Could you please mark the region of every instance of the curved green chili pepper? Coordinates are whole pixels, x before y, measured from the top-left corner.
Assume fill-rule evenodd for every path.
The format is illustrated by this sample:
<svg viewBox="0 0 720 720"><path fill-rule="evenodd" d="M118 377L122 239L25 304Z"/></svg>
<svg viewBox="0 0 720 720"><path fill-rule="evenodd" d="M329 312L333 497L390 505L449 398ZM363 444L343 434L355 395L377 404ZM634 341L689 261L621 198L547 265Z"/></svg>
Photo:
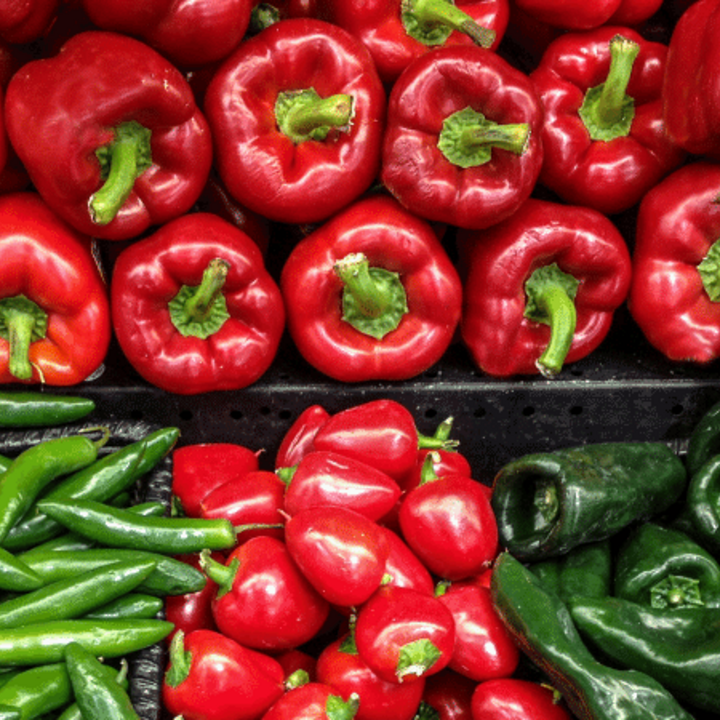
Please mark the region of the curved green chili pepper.
<svg viewBox="0 0 720 720"><path fill-rule="evenodd" d="M78 420L86 416L96 408L93 400L86 398L33 391L7 391L0 393L0 427L9 428L40 427L47 427L65 424Z"/></svg>
<svg viewBox="0 0 720 720"><path fill-rule="evenodd" d="M615 557L614 594L619 597L642 605L661 608L700 607L720 607L720 565L711 554L684 533L649 521L634 529L619 549Z"/></svg>
<svg viewBox="0 0 720 720"><path fill-rule="evenodd" d="M685 468L678 456L665 444L648 442L591 444L552 452L527 455L505 465L495 477L491 502L497 521L501 545L522 560L538 560L562 554L579 545L607 538L635 521L646 519L669 508L680 496L685 488L687 479Z"/></svg>
<svg viewBox="0 0 720 720"><path fill-rule="evenodd" d="M0 474L6 471L12 463L12 458L7 457L3 455L0 455Z"/></svg>
<svg viewBox="0 0 720 720"><path fill-rule="evenodd" d="M108 677L102 664L95 655L78 643L72 642L65 647L65 660L74 696L84 720L140 720L127 692L112 678Z"/></svg>
<svg viewBox="0 0 720 720"><path fill-rule="evenodd" d="M76 471L96 461L99 448L107 441L110 434L106 433L99 441L93 441L87 435L81 434L47 440L32 446L20 454L0 478L0 545L16 521L20 519L31 506L42 490L59 477Z"/></svg>
<svg viewBox="0 0 720 720"><path fill-rule="evenodd" d="M67 707L57 718L57 720L84 720L84 717L80 708L76 701ZM109 678L109 680L113 680L124 689L127 690L129 686L127 675L128 667L127 663L124 659L120 665L120 670L116 673L114 678Z"/></svg>
<svg viewBox="0 0 720 720"><path fill-rule="evenodd" d="M163 609L165 604L163 599L152 595L135 592L131 592L85 614L84 617L88 619L120 619L143 618L155 618Z"/></svg>
<svg viewBox="0 0 720 720"><path fill-rule="evenodd" d="M620 670L598 662L582 640L574 624L567 605L553 592L547 591L536 576L508 552L501 552L492 570L491 591L496 610L508 630L519 646L538 667L549 676L553 686L559 690L571 711L578 720L694 720L658 681L639 671Z"/></svg>
<svg viewBox="0 0 720 720"><path fill-rule="evenodd" d="M63 707L72 701L72 690L65 662L57 662L28 669L16 674L14 678L0 689L0 705L5 705L16 708L20 713L21 720L30 720Z"/></svg>
<svg viewBox="0 0 720 720"><path fill-rule="evenodd" d="M34 590L42 586L43 582L41 578L24 563L21 559L14 556L6 550L0 547L0 590L4 590L16 592L22 592Z"/></svg>
<svg viewBox="0 0 720 720"><path fill-rule="evenodd" d="M232 548L236 542L236 534L231 522L225 518L212 519L177 517L142 517L127 510L92 501L42 501L37 504L39 510L52 517L72 531L90 538L106 546L121 548L136 549L173 555L199 552L204 549L221 550Z"/></svg>

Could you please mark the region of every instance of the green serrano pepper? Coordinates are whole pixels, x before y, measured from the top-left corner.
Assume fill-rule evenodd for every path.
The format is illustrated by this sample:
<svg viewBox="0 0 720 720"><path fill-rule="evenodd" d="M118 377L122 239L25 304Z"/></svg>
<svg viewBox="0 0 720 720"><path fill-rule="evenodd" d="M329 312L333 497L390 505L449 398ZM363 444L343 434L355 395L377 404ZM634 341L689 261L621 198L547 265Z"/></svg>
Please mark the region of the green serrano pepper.
<svg viewBox="0 0 720 720"><path fill-rule="evenodd" d="M121 657L153 645L167 637L174 627L173 623L157 619L107 620L87 619L72 619L33 624L4 630L0 635L0 662L5 667L31 666L60 662L64 660L64 649L70 642L78 642L95 655L110 658Z"/></svg>
<svg viewBox="0 0 720 720"><path fill-rule="evenodd" d="M42 579L21 560L2 548L0 548L0 590L5 590L17 592L31 591L44 585Z"/></svg>
<svg viewBox="0 0 720 720"><path fill-rule="evenodd" d="M236 542L236 532L231 522L225 518L212 519L177 517L141 517L125 509L111 507L106 504L90 501L43 501L38 503L38 509L66 526L68 530L85 536L108 547L135 549L174 555L199 552L204 549L221 550L232 548Z"/></svg>
<svg viewBox="0 0 720 720"><path fill-rule="evenodd" d="M47 427L65 424L83 418L95 409L95 404L92 399L33 391L23 391L11 392L0 392L0 427L11 428L36 427Z"/></svg>
<svg viewBox="0 0 720 720"><path fill-rule="evenodd" d="M98 451L110 436L106 432L100 440L94 441L84 434L74 435L47 440L32 446L16 457L11 465L0 477L0 545L12 527L25 513L31 506L43 489L59 477L76 471L93 463L97 458Z"/></svg>
<svg viewBox="0 0 720 720"><path fill-rule="evenodd" d="M0 708L0 720L21 720L21 714L19 710L3 704Z"/></svg>
<svg viewBox="0 0 720 720"><path fill-rule="evenodd" d="M67 707L57 718L57 720L84 720L84 717L80 708L76 702L74 702ZM120 670L115 674L114 681L119 685L126 690L129 686L127 678L128 665L126 660L122 659L120 666Z"/></svg>
<svg viewBox="0 0 720 720"><path fill-rule="evenodd" d="M156 563L152 560L137 562L135 560L115 563L76 577L51 583L37 590L0 603L0 629L8 628L53 620L77 618L133 590L155 569Z"/></svg>
<svg viewBox="0 0 720 720"><path fill-rule="evenodd" d="M84 720L139 720L139 716L135 710L128 694L113 678L108 678L103 666L97 657L80 644L73 642L65 647L65 660L74 696Z"/></svg>
<svg viewBox="0 0 720 720"><path fill-rule="evenodd" d="M92 619L155 618L165 605L163 598L143 593L131 592L85 614L85 618Z"/></svg>
<svg viewBox="0 0 720 720"><path fill-rule="evenodd" d="M7 457L3 455L0 455L0 473L5 472L12 463L12 458Z"/></svg>

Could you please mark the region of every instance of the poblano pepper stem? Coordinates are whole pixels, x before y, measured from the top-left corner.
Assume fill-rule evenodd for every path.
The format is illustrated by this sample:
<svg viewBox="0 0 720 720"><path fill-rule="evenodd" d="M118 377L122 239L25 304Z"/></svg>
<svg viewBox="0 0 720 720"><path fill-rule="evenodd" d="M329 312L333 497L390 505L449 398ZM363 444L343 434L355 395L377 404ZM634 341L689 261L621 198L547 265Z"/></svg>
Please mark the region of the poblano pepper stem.
<svg viewBox="0 0 720 720"><path fill-rule="evenodd" d="M100 225L106 225L114 219L132 191L136 179L152 164L150 145L151 131L133 120L122 124L115 128L115 137L109 144L98 149L96 153L101 165L101 177L106 178L102 187L91 196L89 202L89 209L92 221Z"/></svg>
<svg viewBox="0 0 720 720"><path fill-rule="evenodd" d="M403 23L407 33L413 38L426 45L442 45L454 30L463 33L472 39L475 44L487 48L491 47L496 37L495 31L481 26L466 13L447 0L403 0L401 8Z"/></svg>
<svg viewBox="0 0 720 720"><path fill-rule="evenodd" d="M0 337L7 339L9 346L9 356L8 369L13 376L20 380L31 380L33 373L33 366L29 359L29 352L32 342L42 339L46 336L48 320L48 316L41 307L23 295L0 299Z"/></svg>
<svg viewBox="0 0 720 720"><path fill-rule="evenodd" d="M353 115L353 96L346 94L338 94L323 98L312 88L293 92L281 92L276 100L275 111L276 121L280 130L296 144L309 140L324 140L333 128L339 129L349 125Z"/></svg>
<svg viewBox="0 0 720 720"><path fill-rule="evenodd" d="M579 113L592 139L607 141L628 135L634 115L634 100L626 94L633 66L640 49L638 44L618 34L610 42L611 64L605 82L588 90Z"/></svg>

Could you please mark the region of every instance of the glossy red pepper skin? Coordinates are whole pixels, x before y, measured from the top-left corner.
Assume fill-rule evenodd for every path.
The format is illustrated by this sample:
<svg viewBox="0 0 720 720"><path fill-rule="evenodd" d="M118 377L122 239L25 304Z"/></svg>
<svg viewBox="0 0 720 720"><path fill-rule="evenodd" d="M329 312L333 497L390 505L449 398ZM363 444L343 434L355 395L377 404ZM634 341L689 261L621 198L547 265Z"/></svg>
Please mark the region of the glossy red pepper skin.
<svg viewBox="0 0 720 720"><path fill-rule="evenodd" d="M665 44L645 40L639 33L627 27L606 25L589 31L564 34L549 45L530 78L543 105L544 115L541 137L545 153L539 180L567 203L591 207L605 214L617 214L637 204L648 190L683 161L686 153L667 136L662 118L663 106L661 95L667 49ZM639 47L625 93L633 100L634 114L630 126L611 139L597 139L583 121L581 109L588 91L605 83L611 64L611 42L618 34Z"/></svg>
<svg viewBox="0 0 720 720"><path fill-rule="evenodd" d="M720 109L714 99L720 87L720 49L716 41L718 23L720 23L720 2L716 0L697 0L685 11L674 26L668 49L667 64L662 93L663 97L663 117L667 132L674 141L689 152L696 155L705 155L713 159L720 159Z"/></svg>
<svg viewBox="0 0 720 720"><path fill-rule="evenodd" d="M708 363L720 356L720 303L711 299L698 268L720 235L720 205L716 202L720 191L720 167L715 163L701 161L684 166L670 175L648 194L641 204L638 215L633 263L633 277L628 303L631 314L650 344L671 360L682 362ZM711 269L708 279L711 288L715 274Z"/></svg>
<svg viewBox="0 0 720 720"><path fill-rule="evenodd" d="M427 678L423 695L423 702L436 712L439 720L472 720L471 703L473 693L477 685L476 682L446 667L443 671Z"/></svg>
<svg viewBox="0 0 720 720"><path fill-rule="evenodd" d="M322 221L362 194L375 179L379 168L381 139L384 126L385 94L369 53L358 40L341 28L313 18L292 18L277 22L259 34L244 41L224 62L210 83L205 96L204 108L213 134L217 169L230 194L250 209L271 220L286 223L308 223ZM352 96L350 127L333 127L324 139L295 139L278 128L275 111L277 100L312 87L323 100L340 94Z"/></svg>
<svg viewBox="0 0 720 720"><path fill-rule="evenodd" d="M468 266L464 314L461 326L462 336L477 366L493 377L541 373L538 363L550 339L550 326L525 317L526 301L525 282L538 267L556 263L561 270L581 281L574 301L577 319L564 363L571 363L591 353L602 341L610 329L615 311L626 299L631 281L631 260L624 238L608 218L595 210L531 198L517 213L502 224L474 236L469 233Z"/></svg>
<svg viewBox="0 0 720 720"><path fill-rule="evenodd" d="M299 463L305 455L313 450L313 440L318 431L331 416L324 407L318 404L313 404L304 409L283 436L280 443L275 459L275 469L289 468Z"/></svg>
<svg viewBox="0 0 720 720"><path fill-rule="evenodd" d="M266 372L275 356L284 327L284 309L279 289L265 267L259 248L247 235L219 217L205 213L192 213L165 224L151 235L131 244L119 255L114 267L111 286L111 300L115 333L126 358L147 381L165 390L179 394L193 394L224 389L238 389L254 383ZM228 265L226 277L218 295L213 301L215 307L221 309L223 299L227 310L225 322L207 336L182 334L182 328L191 318L183 317L178 325L172 317L170 304L182 291L200 287L205 273L216 259Z"/></svg>
<svg viewBox="0 0 720 720"><path fill-rule="evenodd" d="M514 213L534 189L543 161L543 150L539 139L542 120L542 108L528 77L494 52L477 46L440 47L415 61L392 87L388 103L387 129L384 137L380 178L390 192L408 209L423 218L465 228L481 229L493 225ZM493 147L488 161L473 167L463 167L447 159L438 146L445 120L468 107L498 125L526 125L530 133L519 152Z"/></svg>
<svg viewBox="0 0 720 720"><path fill-rule="evenodd" d="M586 30L606 24L622 4L623 0L598 0L592 3L579 3L575 0L514 0L518 7L539 20L550 25L566 30Z"/></svg>
<svg viewBox="0 0 720 720"><path fill-rule="evenodd" d="M289 332L300 352L309 363L324 374L344 382L358 382L370 380L401 380L415 377L440 360L452 341L461 315L462 288L459 276L447 253L429 224L408 211L390 196L374 196L351 204L297 244L283 266L280 283L286 304ZM358 254L364 255L371 273L379 270L397 274L408 309L393 318L393 325L380 337L352 323L344 309L346 298L354 293L338 274L339 264ZM395 311L395 300L388 304Z"/></svg>
<svg viewBox="0 0 720 720"><path fill-rule="evenodd" d="M91 21L101 29L127 34L141 39L180 67L193 67L220 60L230 54L239 44L248 28L253 2L249 0L195 0L179 3L172 0L155 0L151 3L144 0L82 0L84 9Z"/></svg>
<svg viewBox="0 0 720 720"><path fill-rule="evenodd" d="M407 587L432 596L435 590L434 581L429 571L400 535L385 526L381 526L382 531L385 536L389 546L389 551L385 567L385 573L388 577L387 583L397 586Z"/></svg>
<svg viewBox="0 0 720 720"><path fill-rule="evenodd" d="M0 9L0 38L12 44L26 44L39 39L52 23L58 14L60 7L60 0L31 0L24 2L5 2Z"/></svg>
<svg viewBox="0 0 720 720"><path fill-rule="evenodd" d="M7 89L5 109L8 134L36 189L55 212L80 231L98 238L117 240L134 238L153 225L160 225L187 212L201 193L212 163L212 143L206 122L184 77L170 62L141 41L116 33L88 30L71 37L56 56L26 63L13 77ZM103 184L96 151L114 140L118 125L133 121L150 130L150 164L134 181L130 193L112 219L95 222L90 205Z"/></svg>
<svg viewBox="0 0 720 720"><path fill-rule="evenodd" d="M341 717L354 718L352 706L347 702L342 709L338 709L338 703L343 703L342 699L339 694L326 684L318 682L310 682L289 690L274 703L262 717L262 720L332 720L339 712ZM350 701L355 704L357 697Z"/></svg>
<svg viewBox="0 0 720 720"><path fill-rule="evenodd" d="M200 517L202 511L201 502L213 489L227 482L243 476L248 473L259 469L258 453L242 445L224 442L183 445L174 449L171 490L173 494L180 502L183 514L190 517Z"/></svg>
<svg viewBox="0 0 720 720"><path fill-rule="evenodd" d="M283 695L284 674L281 666L275 659L266 654L242 646L221 633L209 630L197 630L184 637L178 633L175 639L176 644L182 637L183 643L177 650L189 653L189 668L178 677L174 676L180 669L175 670L172 651L162 688L163 705L171 714L181 716L187 720L255 720Z"/></svg>
<svg viewBox="0 0 720 720"><path fill-rule="evenodd" d="M66 386L80 383L101 367L106 355L111 337L108 291L92 252L90 239L75 231L53 213L35 192L19 192L0 195L0 304L20 295L33 303L46 315L47 327L43 337L39 335L32 340L26 352L18 353L18 357L26 358L30 365L22 362L22 375L10 368L10 344L7 338L0 337L0 383L43 383L49 386Z"/></svg>
<svg viewBox="0 0 720 720"><path fill-rule="evenodd" d="M409 33L403 20L404 4L399 0L375 0L371 2L362 2L358 0L326 0L320 3L322 16L344 28L359 38L370 51L382 79L388 86L395 82L404 69L414 60L438 48L438 44L427 44L415 38ZM452 4L464 13L480 27L494 33L494 39L486 47L496 50L504 35L510 16L510 3L506 0L461 0ZM469 35L454 29L440 45L445 46L473 44L473 40Z"/></svg>
<svg viewBox="0 0 720 720"><path fill-rule="evenodd" d="M663 4L663 0L622 0L621 4L608 21L608 24L621 25L633 27L639 25L649 19L659 11Z"/></svg>
<svg viewBox="0 0 720 720"><path fill-rule="evenodd" d="M525 720L571 720L571 716L555 696L553 689L547 685L519 678L499 678L480 683L476 688L471 701L472 720L514 720L520 715Z"/></svg>

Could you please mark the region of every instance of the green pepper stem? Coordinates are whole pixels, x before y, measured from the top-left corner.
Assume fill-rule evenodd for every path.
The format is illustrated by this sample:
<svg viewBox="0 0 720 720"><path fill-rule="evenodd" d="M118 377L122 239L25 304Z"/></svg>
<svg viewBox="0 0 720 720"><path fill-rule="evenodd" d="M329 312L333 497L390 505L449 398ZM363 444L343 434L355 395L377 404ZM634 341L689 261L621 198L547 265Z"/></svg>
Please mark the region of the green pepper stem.
<svg viewBox="0 0 720 720"><path fill-rule="evenodd" d="M214 258L208 265L203 274L201 283L190 297L185 301L185 311L188 317L198 322L206 320L217 297L224 285L231 265L221 258Z"/></svg>
<svg viewBox="0 0 720 720"><path fill-rule="evenodd" d="M503 149L519 155L523 153L527 147L530 135L529 125L525 123L511 124L488 126L478 126L465 129L460 140L461 146L467 152L479 147L488 147Z"/></svg>
<svg viewBox="0 0 720 720"><path fill-rule="evenodd" d="M8 369L11 375L20 380L32 380L33 366L29 358L30 345L35 341L44 338L46 334L48 321L47 313L35 303L24 296L21 295L0 299L0 335L8 341L9 348Z"/></svg>
<svg viewBox="0 0 720 720"><path fill-rule="evenodd" d="M190 652L185 650L184 641L184 631L178 629L174 635L170 643L169 654L169 662L170 666L165 675L165 680L170 687L176 687L182 683L188 676L191 668L192 656Z"/></svg>
<svg viewBox="0 0 720 720"><path fill-rule="evenodd" d="M150 130L131 120L116 127L114 140L106 146L98 151L101 165L105 162L109 168L105 182L90 198L88 205L92 222L101 225L106 225L114 219L132 191L135 181L150 165Z"/></svg>
<svg viewBox="0 0 720 720"><path fill-rule="evenodd" d="M363 253L351 253L335 263L335 271L343 282L347 291L352 294L359 310L366 316L374 318L379 317L385 310L391 301L389 289L375 282L370 273L368 260Z"/></svg>
<svg viewBox="0 0 720 720"><path fill-rule="evenodd" d="M496 38L496 31L481 26L469 15L447 0L406 0L403 4L406 12L414 16L418 24L427 26L436 25L442 25L464 34L471 38L475 44L487 48L491 47Z"/></svg>
<svg viewBox="0 0 720 720"><path fill-rule="evenodd" d="M323 98L312 88L302 90L280 93L275 103L275 115L278 128L296 144L309 140L324 140L332 128L343 128L349 125L352 119L354 108L353 96L345 94L338 94Z"/></svg>
<svg viewBox="0 0 720 720"><path fill-rule="evenodd" d="M199 558L199 563L201 568L210 579L218 585L217 597L220 598L231 590L235 578L239 567L239 560L235 557L227 566L211 558L210 550L206 550L201 551Z"/></svg>
<svg viewBox="0 0 720 720"><path fill-rule="evenodd" d="M550 319L551 334L549 343L537 362L537 367L544 376L553 376L560 372L572 342L576 326L576 311L574 303L563 288L548 286L543 292L539 301L544 307Z"/></svg>
<svg viewBox="0 0 720 720"><path fill-rule="evenodd" d="M420 478L419 485L423 485L438 480L439 478L433 466L440 461L440 456L435 449L427 454L423 462L420 472Z"/></svg>

